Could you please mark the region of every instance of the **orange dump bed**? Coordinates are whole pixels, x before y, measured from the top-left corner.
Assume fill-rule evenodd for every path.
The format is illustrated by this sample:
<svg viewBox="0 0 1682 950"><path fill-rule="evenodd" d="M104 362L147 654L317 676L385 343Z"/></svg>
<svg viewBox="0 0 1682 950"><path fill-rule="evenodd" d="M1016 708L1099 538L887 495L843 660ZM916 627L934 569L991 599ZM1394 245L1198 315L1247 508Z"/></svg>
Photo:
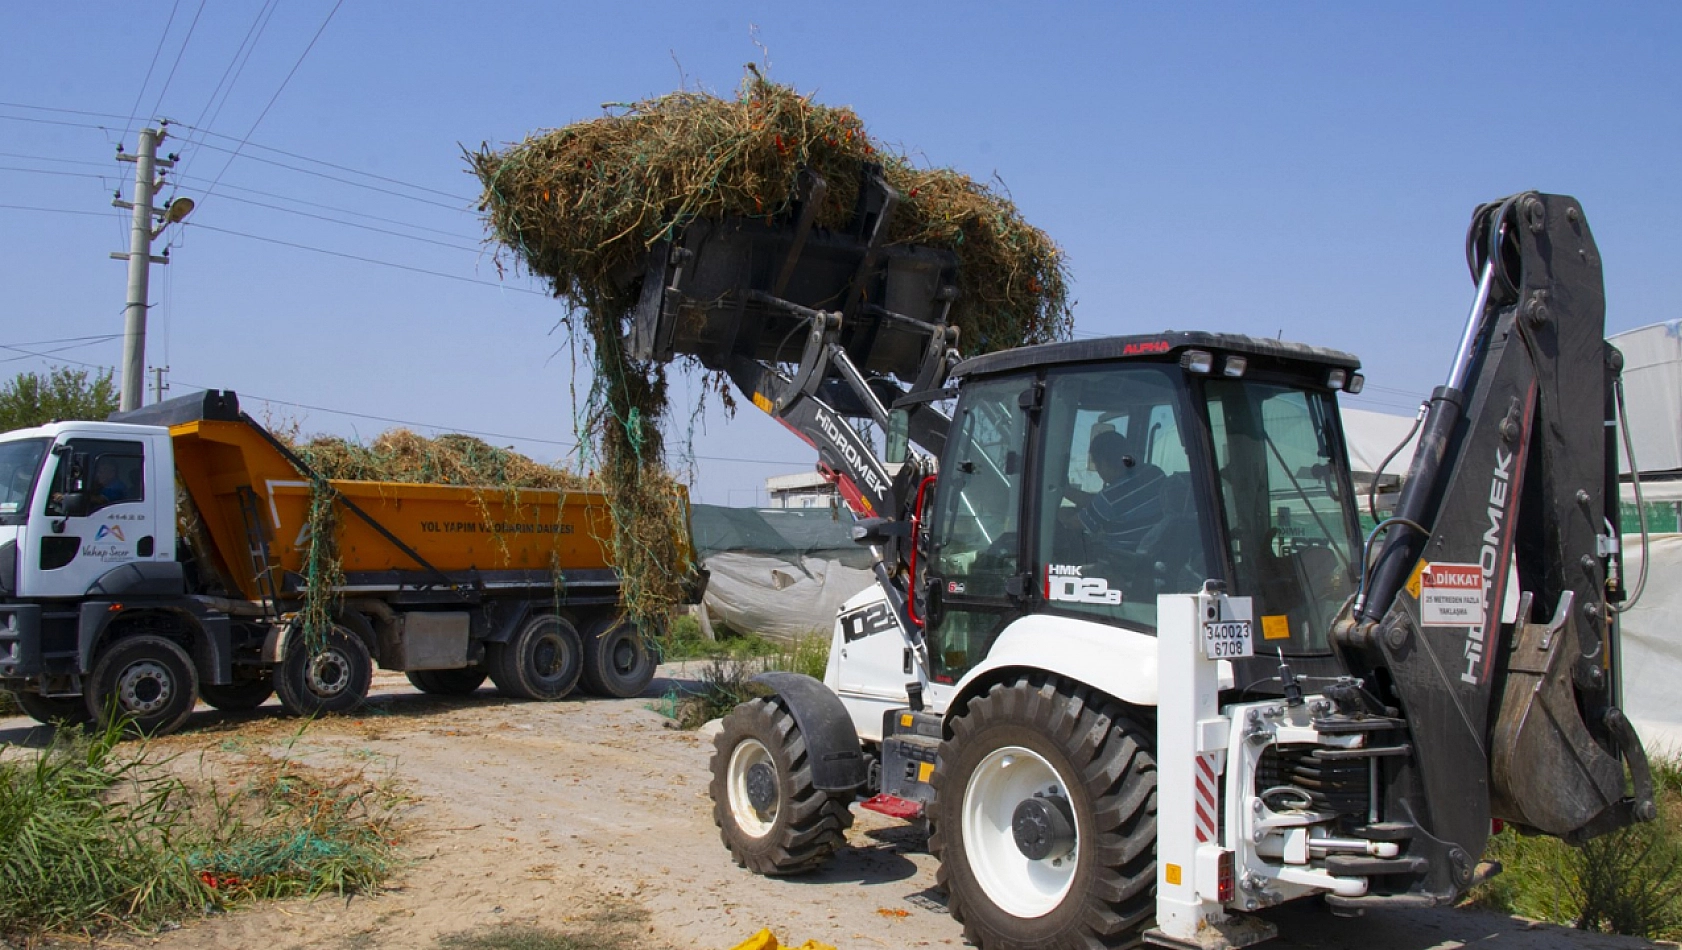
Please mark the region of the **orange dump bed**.
<svg viewBox="0 0 1682 950"><path fill-rule="evenodd" d="M329 484L338 492L339 558L344 572L427 572L404 546L433 568L446 573L506 571L577 571L610 567L612 522L605 494L598 493L333 480ZM255 513L271 568L301 575L308 546L312 490L308 480L254 422L199 420L170 426L178 474L197 508L224 577L250 599L257 599L257 558L250 553L249 514ZM346 508L347 501L367 514L385 533Z"/></svg>

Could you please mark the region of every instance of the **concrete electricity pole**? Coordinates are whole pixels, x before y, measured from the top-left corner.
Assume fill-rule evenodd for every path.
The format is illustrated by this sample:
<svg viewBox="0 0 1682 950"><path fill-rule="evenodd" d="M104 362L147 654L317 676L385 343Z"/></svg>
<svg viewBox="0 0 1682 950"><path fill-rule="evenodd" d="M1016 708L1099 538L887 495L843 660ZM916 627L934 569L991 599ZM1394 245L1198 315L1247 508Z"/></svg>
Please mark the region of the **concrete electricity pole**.
<svg viewBox="0 0 1682 950"><path fill-rule="evenodd" d="M128 261L128 291L119 410L129 411L140 407L144 390L145 338L149 288L149 267L151 263L168 264L168 251L159 257L151 254L151 243L169 223L178 222L192 210L193 202L185 198L174 200L166 210L153 208L154 195L163 182L158 176L159 170L174 167L174 158L157 158L157 146L167 135L165 122L157 129L147 128L140 131L137 155L127 155L119 151L118 160L136 163L135 191L133 203L114 198L113 206L133 209L130 251L111 253L111 258ZM163 222L154 229L152 222L155 217Z"/></svg>

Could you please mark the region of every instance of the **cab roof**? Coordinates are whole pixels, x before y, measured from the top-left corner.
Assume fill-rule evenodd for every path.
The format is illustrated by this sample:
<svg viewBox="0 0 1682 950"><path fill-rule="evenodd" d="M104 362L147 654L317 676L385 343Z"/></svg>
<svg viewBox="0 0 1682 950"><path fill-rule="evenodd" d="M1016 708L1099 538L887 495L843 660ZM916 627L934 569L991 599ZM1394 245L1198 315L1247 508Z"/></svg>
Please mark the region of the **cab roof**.
<svg viewBox="0 0 1682 950"><path fill-rule="evenodd" d="M1319 373L1335 367L1352 372L1360 368L1360 359L1346 352L1275 339L1257 338L1246 335L1195 331L1166 331L1161 333L1123 336L1035 345L981 355L960 361L949 374L954 377L987 375L1051 365L1135 359L1163 362L1176 359L1185 350L1207 350L1217 355L1235 354L1248 357L1256 368L1271 362L1275 368Z"/></svg>

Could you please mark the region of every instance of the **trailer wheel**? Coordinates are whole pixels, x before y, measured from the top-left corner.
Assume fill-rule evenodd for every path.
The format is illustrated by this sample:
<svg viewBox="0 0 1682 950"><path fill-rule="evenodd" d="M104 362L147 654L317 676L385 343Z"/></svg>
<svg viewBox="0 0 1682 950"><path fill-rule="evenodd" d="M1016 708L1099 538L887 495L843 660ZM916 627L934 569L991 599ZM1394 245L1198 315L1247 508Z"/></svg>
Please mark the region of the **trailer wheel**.
<svg viewBox="0 0 1682 950"><path fill-rule="evenodd" d="M20 691L11 695L23 712L40 723L49 724L81 725L93 720L82 697L61 698Z"/></svg>
<svg viewBox="0 0 1682 950"><path fill-rule="evenodd" d="M656 672L658 657L637 626L627 619L620 617L611 617L595 627L584 639L584 661L581 679L582 688L592 695L623 699L639 696L648 687Z"/></svg>
<svg viewBox="0 0 1682 950"><path fill-rule="evenodd" d="M1064 948L1110 947L1136 943L1154 913L1156 774L1149 732L1128 718L1122 707L1089 690L1040 675L994 685L953 722L953 735L942 746L935 776L936 820L929 847L939 861L938 882L948 891L950 913L964 925L966 939L984 950L1027 947Z"/></svg>
<svg viewBox="0 0 1682 950"><path fill-rule="evenodd" d="M347 712L364 703L371 684L373 668L369 651L361 639L343 627L335 626L324 637L319 650L312 651L302 630L295 630L288 638L283 659L274 669L273 685L283 707L293 715L310 716Z"/></svg>
<svg viewBox="0 0 1682 950"><path fill-rule="evenodd" d="M519 698L546 701L559 700L571 692L581 677L583 646L579 633L568 621L554 614L535 615L507 644L487 644L486 664L491 679L503 693Z"/></svg>
<svg viewBox="0 0 1682 950"><path fill-rule="evenodd" d="M163 735L173 732L183 724L197 703L198 687L196 671L187 653L176 643L158 636L136 635L113 641L102 648L94 663L85 697L89 716L104 722L107 716L127 717L130 731L150 735Z"/></svg>
<svg viewBox="0 0 1682 950"><path fill-rule="evenodd" d="M199 687L200 699L220 711L240 712L257 709L275 693L271 676L263 676L258 678L240 679L228 684L220 685L201 683Z"/></svg>
<svg viewBox="0 0 1682 950"><path fill-rule="evenodd" d="M410 683L421 692L434 695L455 696L463 696L471 694L481 686L488 675L482 670L470 668L463 669L421 670L410 671L405 674Z"/></svg>
<svg viewBox="0 0 1682 950"><path fill-rule="evenodd" d="M814 870L844 844L844 831L852 825L851 797L814 789L811 765L801 731L786 708L775 699L756 699L740 705L723 719L721 732L715 737L710 792L714 805L714 819L722 838L738 865L764 875L784 875Z"/></svg>

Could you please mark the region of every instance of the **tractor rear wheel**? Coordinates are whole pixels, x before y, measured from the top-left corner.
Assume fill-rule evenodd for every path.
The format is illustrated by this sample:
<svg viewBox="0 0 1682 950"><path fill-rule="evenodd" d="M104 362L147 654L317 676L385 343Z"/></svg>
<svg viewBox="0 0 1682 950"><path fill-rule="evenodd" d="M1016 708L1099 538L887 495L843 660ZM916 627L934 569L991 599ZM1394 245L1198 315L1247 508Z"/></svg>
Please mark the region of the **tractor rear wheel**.
<svg viewBox="0 0 1682 950"><path fill-rule="evenodd" d="M943 743L935 777L937 814L929 848L939 861L938 879L948 892L951 914L964 925L966 939L984 950L1080 950L1136 944L1154 914L1156 773L1149 732L1129 718L1121 705L1087 688L1038 673L994 685L952 723L952 737Z"/></svg>
<svg viewBox="0 0 1682 950"><path fill-rule="evenodd" d="M456 696L465 696L473 693L483 684L488 676L483 670L472 668L456 669L420 670L408 671L405 675L411 684L424 693L433 695Z"/></svg>
<svg viewBox="0 0 1682 950"><path fill-rule="evenodd" d="M815 789L806 743L790 712L776 698L752 700L739 706L724 718L711 761L714 821L738 865L764 875L793 874L816 869L844 844L844 831L851 826L850 797Z"/></svg>

